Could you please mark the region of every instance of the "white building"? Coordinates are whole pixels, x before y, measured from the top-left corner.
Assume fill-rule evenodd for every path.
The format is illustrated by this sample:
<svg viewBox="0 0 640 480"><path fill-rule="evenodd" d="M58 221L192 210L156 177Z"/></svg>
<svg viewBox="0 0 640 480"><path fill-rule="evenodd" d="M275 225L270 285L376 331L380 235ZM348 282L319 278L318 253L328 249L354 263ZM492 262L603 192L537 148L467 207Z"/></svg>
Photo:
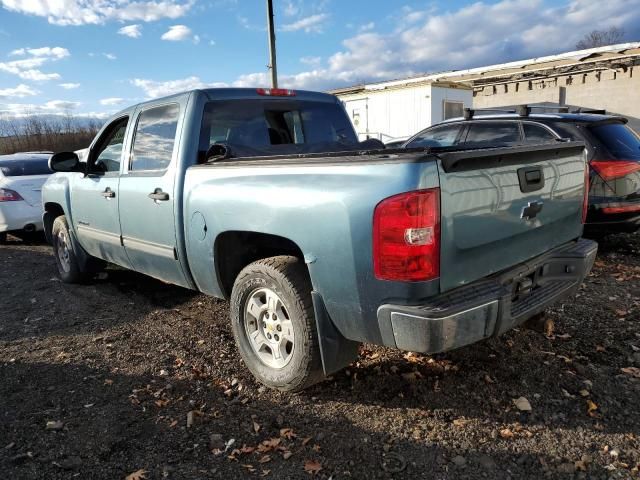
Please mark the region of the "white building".
<svg viewBox="0 0 640 480"><path fill-rule="evenodd" d="M472 106L473 92L471 87L445 81L439 82L434 79L435 76L422 76L400 80L354 86L329 91L342 100L361 140L368 138L377 138L385 142L395 138L407 137L433 124L452 117L461 116L464 108Z"/></svg>
<svg viewBox="0 0 640 480"><path fill-rule="evenodd" d="M496 65L362 85L332 90L343 102L361 139L369 137L378 138L385 142L395 138L410 136L427 127L448 118L461 116L464 107L485 108L508 107L521 104L557 104L577 108L600 109L629 118L630 124L640 131L640 41L565 53Z"/></svg>

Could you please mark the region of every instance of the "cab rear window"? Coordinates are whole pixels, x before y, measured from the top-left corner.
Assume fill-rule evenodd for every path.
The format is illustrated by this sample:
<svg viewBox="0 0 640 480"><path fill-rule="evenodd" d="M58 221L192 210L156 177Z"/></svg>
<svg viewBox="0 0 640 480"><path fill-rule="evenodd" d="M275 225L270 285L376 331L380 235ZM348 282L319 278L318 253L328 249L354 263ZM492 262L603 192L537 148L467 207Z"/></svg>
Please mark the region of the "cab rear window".
<svg viewBox="0 0 640 480"><path fill-rule="evenodd" d="M48 158L43 159L5 160L0 160L0 170L4 176L9 177L52 174L52 172L48 166Z"/></svg>
<svg viewBox="0 0 640 480"><path fill-rule="evenodd" d="M350 149L358 145L358 140L347 116L338 104L326 102L313 102L293 100L271 100L215 101L207 104L204 112L199 151L204 152L213 144L223 144L231 149L231 157L245 157L338 151Z"/></svg>
<svg viewBox="0 0 640 480"><path fill-rule="evenodd" d="M594 136L603 144L613 158L623 160L640 160L640 138L631 128L622 123L610 123L590 127L589 129Z"/></svg>

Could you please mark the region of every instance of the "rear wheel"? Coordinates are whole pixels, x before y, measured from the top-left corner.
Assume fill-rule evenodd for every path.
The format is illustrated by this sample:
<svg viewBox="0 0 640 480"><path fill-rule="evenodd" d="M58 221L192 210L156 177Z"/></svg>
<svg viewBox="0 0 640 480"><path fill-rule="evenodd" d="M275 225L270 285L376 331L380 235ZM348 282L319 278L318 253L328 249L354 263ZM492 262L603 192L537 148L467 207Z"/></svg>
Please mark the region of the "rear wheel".
<svg viewBox="0 0 640 480"><path fill-rule="evenodd" d="M54 220L52 228L52 242L56 263L60 277L64 283L81 283L87 280L90 276L90 272L83 269L74 250L70 235L68 224L65 216L59 216Z"/></svg>
<svg viewBox="0 0 640 480"><path fill-rule="evenodd" d="M311 286L306 268L297 258L289 256L279 256L256 261L241 271L234 284L231 300L231 316L233 332L241 355L248 368L262 384L284 391L299 391L323 378L319 348L311 295Z"/></svg>

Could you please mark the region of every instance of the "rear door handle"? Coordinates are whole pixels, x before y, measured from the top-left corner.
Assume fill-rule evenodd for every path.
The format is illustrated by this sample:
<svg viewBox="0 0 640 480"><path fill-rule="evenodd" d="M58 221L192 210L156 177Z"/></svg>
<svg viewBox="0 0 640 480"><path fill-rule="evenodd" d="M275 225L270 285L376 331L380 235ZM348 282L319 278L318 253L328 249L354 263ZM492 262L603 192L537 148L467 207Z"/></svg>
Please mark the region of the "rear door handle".
<svg viewBox="0 0 640 480"><path fill-rule="evenodd" d="M161 188L157 188L151 193L147 196L155 201L165 201L169 200L169 194L165 192L163 192Z"/></svg>
<svg viewBox="0 0 640 480"><path fill-rule="evenodd" d="M116 196L114 192L108 187L102 192L101 191L101 195L106 198L113 198Z"/></svg>

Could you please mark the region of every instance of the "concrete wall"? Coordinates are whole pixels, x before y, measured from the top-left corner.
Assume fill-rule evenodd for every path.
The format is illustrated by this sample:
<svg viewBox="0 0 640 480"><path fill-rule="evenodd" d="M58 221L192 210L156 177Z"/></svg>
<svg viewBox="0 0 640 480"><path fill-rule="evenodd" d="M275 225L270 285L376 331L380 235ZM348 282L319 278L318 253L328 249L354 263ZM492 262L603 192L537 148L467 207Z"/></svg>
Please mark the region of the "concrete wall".
<svg viewBox="0 0 640 480"><path fill-rule="evenodd" d="M626 70L610 70L580 74L568 75L541 80L513 82L500 85L478 87L474 89L473 107L478 108L484 108L523 104L548 102L600 109L604 109L609 113L619 114L628 117L632 126L640 132L640 67L637 66Z"/></svg>

